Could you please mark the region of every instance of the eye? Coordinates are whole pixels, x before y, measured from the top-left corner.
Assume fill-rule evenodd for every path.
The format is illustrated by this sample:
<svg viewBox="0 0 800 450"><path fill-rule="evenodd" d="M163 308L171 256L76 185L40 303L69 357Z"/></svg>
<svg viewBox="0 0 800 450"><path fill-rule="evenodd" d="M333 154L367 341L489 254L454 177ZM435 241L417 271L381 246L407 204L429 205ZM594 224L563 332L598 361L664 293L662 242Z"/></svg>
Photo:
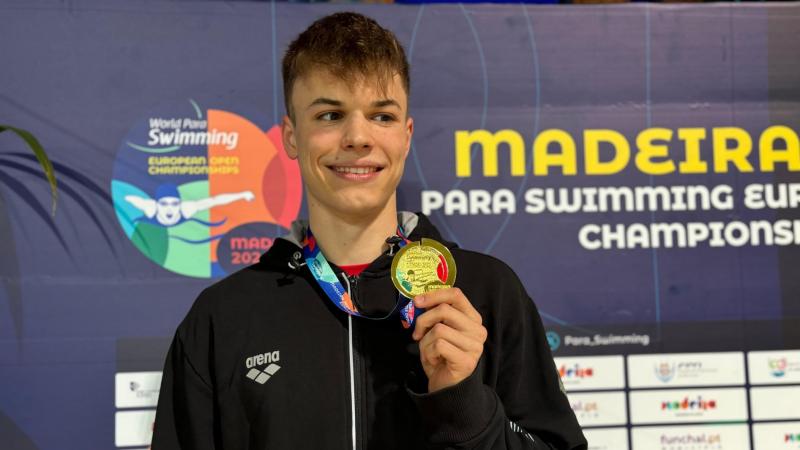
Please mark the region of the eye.
<svg viewBox="0 0 800 450"><path fill-rule="evenodd" d="M396 120L395 116L391 114L387 113L380 113L373 116L373 119L379 122L392 122Z"/></svg>
<svg viewBox="0 0 800 450"><path fill-rule="evenodd" d="M321 114L317 116L317 120L326 121L333 121L341 119L342 116L341 113L334 111L329 111Z"/></svg>

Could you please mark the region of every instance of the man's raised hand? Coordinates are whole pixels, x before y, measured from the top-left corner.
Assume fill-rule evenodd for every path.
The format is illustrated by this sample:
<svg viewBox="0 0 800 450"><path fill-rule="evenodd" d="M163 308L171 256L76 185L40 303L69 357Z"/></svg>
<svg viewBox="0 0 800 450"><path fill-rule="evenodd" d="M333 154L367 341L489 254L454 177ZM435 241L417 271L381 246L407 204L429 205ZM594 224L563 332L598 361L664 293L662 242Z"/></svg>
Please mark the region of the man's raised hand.
<svg viewBox="0 0 800 450"><path fill-rule="evenodd" d="M421 362L428 379L428 391L433 392L457 384L472 374L475 369L482 354L488 331L482 324L481 316L459 288L447 288L432 291L414 298L415 307L425 308L426 312L418 317L412 337L419 343Z"/></svg>

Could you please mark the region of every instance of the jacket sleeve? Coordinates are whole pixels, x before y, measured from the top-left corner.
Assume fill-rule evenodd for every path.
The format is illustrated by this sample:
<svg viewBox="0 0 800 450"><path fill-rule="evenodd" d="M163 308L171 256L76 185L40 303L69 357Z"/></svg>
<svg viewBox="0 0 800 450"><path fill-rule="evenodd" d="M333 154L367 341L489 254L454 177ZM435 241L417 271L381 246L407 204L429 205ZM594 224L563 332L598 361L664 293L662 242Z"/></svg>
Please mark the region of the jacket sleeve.
<svg viewBox="0 0 800 450"><path fill-rule="evenodd" d="M215 442L215 424L213 392L211 379L207 369L208 365L202 357L192 358L191 354L209 355L202 342L208 342L208 329L204 330L191 320L192 312L179 327L172 342L165 361L156 414L152 444L152 450L211 450L219 447Z"/></svg>
<svg viewBox="0 0 800 450"><path fill-rule="evenodd" d="M510 449L546 450L586 450L587 443L564 393L547 343L539 313L519 282L503 292L506 298L496 300L503 304L488 317L484 317L484 323L490 332L480 364L472 375L457 385L432 393L418 394L410 387L409 392L421 415L430 448L495 450ZM494 368L487 367L489 357Z"/></svg>

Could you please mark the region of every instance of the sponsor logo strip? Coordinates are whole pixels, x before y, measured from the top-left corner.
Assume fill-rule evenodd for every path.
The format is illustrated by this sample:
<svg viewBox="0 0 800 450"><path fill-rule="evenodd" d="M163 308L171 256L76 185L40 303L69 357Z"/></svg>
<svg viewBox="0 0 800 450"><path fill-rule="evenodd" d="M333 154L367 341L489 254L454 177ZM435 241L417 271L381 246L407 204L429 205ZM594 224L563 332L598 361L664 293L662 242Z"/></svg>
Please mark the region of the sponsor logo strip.
<svg viewBox="0 0 800 450"><path fill-rule="evenodd" d="M789 350L785 351L761 351L748 353L748 367L749 379L751 384L782 384L793 383L800 384L800 350Z"/></svg>
<svg viewBox="0 0 800 450"><path fill-rule="evenodd" d="M115 375L115 403L117 408L131 408L154 407L157 405L158 398L162 375L162 372L122 372Z"/></svg>
<svg viewBox="0 0 800 450"><path fill-rule="evenodd" d="M627 423L627 408L625 394L624 392L606 392L602 393L576 393L568 394L568 398L571 406L581 426L591 426L624 425Z"/></svg>
<svg viewBox="0 0 800 450"><path fill-rule="evenodd" d="M631 388L677 387L700 386L745 385L744 353L740 352L726 352L724 353L696 353L645 355L628 355L628 383Z"/></svg>
<svg viewBox="0 0 800 450"><path fill-rule="evenodd" d="M115 413L115 446L120 447L145 446L150 445L152 438L155 415L155 410L149 410L145 411L124 411Z"/></svg>
<svg viewBox="0 0 800 450"><path fill-rule="evenodd" d="M747 425L735 424L731 425L680 426L658 427L633 427L632 432L633 449L682 450L750 450L749 441L749 431Z"/></svg>
<svg viewBox="0 0 800 450"><path fill-rule="evenodd" d="M723 388L721 389L679 389L635 391L630 393L631 418L632 424L687 423L733 421L744 421L748 418L745 388Z"/></svg>
<svg viewBox="0 0 800 450"><path fill-rule="evenodd" d="M611 356L571 357L558 357L554 359L563 384L567 391L599 390L608 389L621 389L625 387L624 376L624 361L621 355Z"/></svg>
<svg viewBox="0 0 800 450"><path fill-rule="evenodd" d="M794 386L790 387L757 387L751 388L750 396L751 398L751 409L753 420L771 420L794 419L800 419L800 386Z"/></svg>
<svg viewBox="0 0 800 450"><path fill-rule="evenodd" d="M629 450L627 428L620 428L584 429L584 435L589 443L588 450Z"/></svg>
<svg viewBox="0 0 800 450"><path fill-rule="evenodd" d="M800 449L800 421L798 422L760 423L753 424L754 450L787 450L791 449L795 450Z"/></svg>

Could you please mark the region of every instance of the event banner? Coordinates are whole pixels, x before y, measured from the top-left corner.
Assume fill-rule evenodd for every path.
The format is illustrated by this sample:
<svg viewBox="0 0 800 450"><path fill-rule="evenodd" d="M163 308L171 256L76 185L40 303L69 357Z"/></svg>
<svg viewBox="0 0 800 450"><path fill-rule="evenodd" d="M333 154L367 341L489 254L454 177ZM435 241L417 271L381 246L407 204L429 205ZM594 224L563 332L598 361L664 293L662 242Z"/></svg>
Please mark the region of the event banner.
<svg viewBox="0 0 800 450"><path fill-rule="evenodd" d="M541 312L553 356L573 408L594 450L776 450L800 448L800 111L800 5L790 4L534 6L530 5L301 5L288 3L10 0L0 5L0 123L32 130L51 156L58 180L58 205L51 215L50 191L33 154L16 135L0 134L0 447L17 450L144 449L149 445L166 349L177 326L202 288L255 262L306 210L299 168L284 152L279 128L285 112L279 61L289 42L316 18L343 8L369 14L397 34L411 63L410 109L415 133L398 194L399 209L424 212L457 246L493 255L512 266ZM274 355L252 364L262 372Z"/></svg>

